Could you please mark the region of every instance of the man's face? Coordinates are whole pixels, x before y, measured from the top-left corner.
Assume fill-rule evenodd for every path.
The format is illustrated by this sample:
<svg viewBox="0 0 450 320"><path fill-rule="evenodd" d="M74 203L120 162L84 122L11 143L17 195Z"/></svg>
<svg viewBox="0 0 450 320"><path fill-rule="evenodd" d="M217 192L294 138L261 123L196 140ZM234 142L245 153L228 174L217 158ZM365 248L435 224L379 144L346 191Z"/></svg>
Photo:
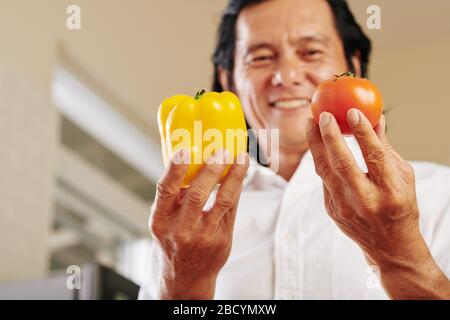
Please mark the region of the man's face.
<svg viewBox="0 0 450 320"><path fill-rule="evenodd" d="M310 100L315 89L319 83L335 75L348 71L342 43L335 27L331 9L325 0L271 0L245 8L239 15L236 28L237 36L235 55L235 65L233 77L235 89L242 102L247 121L253 129L268 128L280 129L280 147L296 152L307 150L306 133L307 118L311 117Z"/></svg>

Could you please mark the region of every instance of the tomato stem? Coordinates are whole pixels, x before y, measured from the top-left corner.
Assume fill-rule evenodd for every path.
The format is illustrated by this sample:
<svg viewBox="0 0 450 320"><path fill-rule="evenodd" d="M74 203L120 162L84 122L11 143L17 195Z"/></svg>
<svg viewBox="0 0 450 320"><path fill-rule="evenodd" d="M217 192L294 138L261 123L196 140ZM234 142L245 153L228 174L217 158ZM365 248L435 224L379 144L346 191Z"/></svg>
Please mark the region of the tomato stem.
<svg viewBox="0 0 450 320"><path fill-rule="evenodd" d="M206 91L205 89L202 89L200 90L196 93L195 100L199 100L201 97Z"/></svg>
<svg viewBox="0 0 450 320"><path fill-rule="evenodd" d="M346 72L340 75L334 75L333 79L335 82L338 78L342 77L346 77L345 76L354 78L357 76L354 73L350 72Z"/></svg>

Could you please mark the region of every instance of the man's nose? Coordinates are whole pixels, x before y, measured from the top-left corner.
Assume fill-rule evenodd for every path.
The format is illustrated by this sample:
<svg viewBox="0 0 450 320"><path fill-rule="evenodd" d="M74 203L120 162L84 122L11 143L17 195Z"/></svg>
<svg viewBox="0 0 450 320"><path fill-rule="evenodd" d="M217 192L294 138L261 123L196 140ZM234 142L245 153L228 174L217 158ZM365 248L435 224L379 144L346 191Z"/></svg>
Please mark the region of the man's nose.
<svg viewBox="0 0 450 320"><path fill-rule="evenodd" d="M280 62L274 71L272 77L271 82L273 86L281 86L300 85L304 81L305 75L305 71L303 67L298 62L287 59L283 59L285 60Z"/></svg>

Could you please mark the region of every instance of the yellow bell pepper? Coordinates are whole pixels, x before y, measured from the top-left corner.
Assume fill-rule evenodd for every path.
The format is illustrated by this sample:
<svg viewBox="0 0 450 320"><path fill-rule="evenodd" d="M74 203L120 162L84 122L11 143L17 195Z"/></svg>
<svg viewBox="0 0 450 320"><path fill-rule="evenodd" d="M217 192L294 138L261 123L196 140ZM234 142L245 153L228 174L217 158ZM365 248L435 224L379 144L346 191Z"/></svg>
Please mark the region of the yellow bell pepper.
<svg viewBox="0 0 450 320"><path fill-rule="evenodd" d="M247 130L244 116L240 102L236 95L227 91L220 93L200 90L195 97L184 95L176 95L166 99L161 104L158 111L158 122L161 140L163 160L167 166L173 154L177 152L181 147L190 151L190 164L181 187L188 187L190 182L198 173L208 158L221 149L227 149L230 156L230 163L227 167L220 181L224 178L236 156L247 150Z"/></svg>

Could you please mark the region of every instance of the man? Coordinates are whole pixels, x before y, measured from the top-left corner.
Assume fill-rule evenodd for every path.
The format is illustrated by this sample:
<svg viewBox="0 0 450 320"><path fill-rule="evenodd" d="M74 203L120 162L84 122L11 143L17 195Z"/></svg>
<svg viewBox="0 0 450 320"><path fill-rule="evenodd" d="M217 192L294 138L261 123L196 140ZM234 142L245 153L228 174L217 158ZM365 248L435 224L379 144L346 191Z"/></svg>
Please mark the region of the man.
<svg viewBox="0 0 450 320"><path fill-rule="evenodd" d="M218 190L211 208L205 212L204 207L225 166L220 162L228 156L222 152L208 163L186 191L178 188L186 171L189 154L185 149L178 152L159 183L150 221L150 228L155 239L148 282L141 291L141 298L160 299L295 299L439 298L450 299L450 209L450 168L428 163L408 163L395 152L384 134L384 116L374 131L364 116L353 108L346 116L356 139L343 138L333 116L322 112L319 126L311 120L310 99L315 88L321 81L350 70L361 76L366 76L370 45L343 0L232 0L223 16L215 56L215 90L232 90L240 97L248 125L254 129L280 129L279 171L275 172L273 167L253 166L247 171L249 160L246 154L241 155ZM259 147L267 153L269 147L259 140ZM380 278L380 288L371 270Z"/></svg>

